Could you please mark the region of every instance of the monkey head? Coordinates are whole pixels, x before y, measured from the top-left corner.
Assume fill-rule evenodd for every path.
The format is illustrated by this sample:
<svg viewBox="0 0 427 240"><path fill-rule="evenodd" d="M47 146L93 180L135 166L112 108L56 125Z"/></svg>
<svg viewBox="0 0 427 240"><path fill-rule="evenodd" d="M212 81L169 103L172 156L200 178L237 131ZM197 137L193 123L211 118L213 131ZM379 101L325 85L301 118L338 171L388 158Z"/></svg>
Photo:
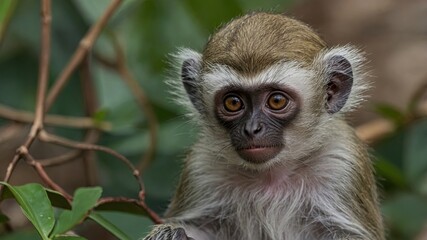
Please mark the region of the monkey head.
<svg viewBox="0 0 427 240"><path fill-rule="evenodd" d="M310 28L303 23L280 14L254 13L234 20L216 32L209 40L201 54L187 49L182 50L178 56L180 60L181 80L192 109L200 123L202 135L218 147L209 150L221 160L221 156L227 156L227 163L242 164L246 166L272 166L276 163L284 164L299 160L319 149L326 140L323 136L331 136L324 131L333 131L334 121L341 118L343 114L354 108L362 99L362 94L367 86L361 80L363 56L351 46L328 48L321 38Z"/></svg>

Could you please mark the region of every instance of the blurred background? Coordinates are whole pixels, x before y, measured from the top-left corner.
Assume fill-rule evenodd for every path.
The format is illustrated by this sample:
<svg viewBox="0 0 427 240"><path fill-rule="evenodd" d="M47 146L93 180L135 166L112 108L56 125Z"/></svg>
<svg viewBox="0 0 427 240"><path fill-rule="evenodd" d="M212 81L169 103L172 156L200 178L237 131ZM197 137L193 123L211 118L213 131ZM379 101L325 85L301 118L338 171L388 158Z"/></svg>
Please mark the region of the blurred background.
<svg viewBox="0 0 427 240"><path fill-rule="evenodd" d="M146 152L153 151L153 161L144 168L143 177L146 189L147 204L160 214L165 210L179 176L181 162L194 139L196 131L183 115L184 111L171 98L170 90L164 81L174 75L169 63L170 55L180 47L187 47L201 51L209 36L217 27L235 17L254 10L284 12L311 25L331 45L353 44L367 52L373 87L368 101L351 118L353 126L368 126L369 143L372 148L379 183L382 190L382 208L388 230L388 239L427 239L427 123L425 106L427 83L427 0L394 1L390 0L357 1L343 0L322 1L318 0L203 0L125 0L98 39L90 55L90 73L94 83L93 95L98 103L90 116L96 122L109 122L112 126L98 132L97 143L111 148L123 154L137 165ZM32 0L0 0L0 177L3 178L8 164L28 133L29 126L19 115L34 111L40 49L40 2ZM106 8L110 1L64 0L52 2L52 44L50 74L50 86L67 63L83 36ZM129 170L108 154L95 153L88 157L94 161L79 159L48 169L49 176L71 193L77 186L102 185L105 196L122 196L136 198L137 187ZM77 117L85 117L88 111L82 92L82 73L77 70L48 113ZM37 234L28 223L17 205L7 200L2 206L2 210L11 220L12 232L0 226L0 239L38 239ZM144 235L152 223L147 217L115 212L106 212L102 214L134 239ZM155 119L144 111L128 86L121 78L122 72L113 63L119 56L144 92ZM89 130L79 127L65 127L59 124L46 124L47 131L82 142ZM36 158L47 158L67 153L69 149L36 141L30 150ZM34 170L22 162L13 174L11 184L41 182ZM89 222L82 225L76 230L89 239L115 239L104 230ZM157 144L153 147L155 137Z"/></svg>

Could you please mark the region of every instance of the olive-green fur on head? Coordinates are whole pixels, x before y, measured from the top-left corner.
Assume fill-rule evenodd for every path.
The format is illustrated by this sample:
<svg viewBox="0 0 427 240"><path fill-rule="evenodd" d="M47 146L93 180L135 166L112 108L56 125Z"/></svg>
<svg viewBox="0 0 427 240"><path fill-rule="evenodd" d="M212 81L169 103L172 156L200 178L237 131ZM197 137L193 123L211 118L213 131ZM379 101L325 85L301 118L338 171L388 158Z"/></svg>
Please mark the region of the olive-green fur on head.
<svg viewBox="0 0 427 240"><path fill-rule="evenodd" d="M252 13L232 21L228 24L218 30L210 39L203 52L203 68L207 68L211 65L217 64L226 65L244 75L252 75L258 73L267 67L279 62L288 61L295 61L304 66L310 66L317 55L326 48L325 42L308 26L303 23L281 14L263 13Z"/></svg>

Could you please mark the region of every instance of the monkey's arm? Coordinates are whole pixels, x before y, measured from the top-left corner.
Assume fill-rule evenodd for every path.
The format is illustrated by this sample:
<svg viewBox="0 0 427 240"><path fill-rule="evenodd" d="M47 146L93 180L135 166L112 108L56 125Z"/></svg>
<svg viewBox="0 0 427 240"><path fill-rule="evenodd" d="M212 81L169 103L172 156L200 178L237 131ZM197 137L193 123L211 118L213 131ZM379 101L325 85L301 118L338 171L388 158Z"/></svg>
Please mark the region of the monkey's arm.
<svg viewBox="0 0 427 240"><path fill-rule="evenodd" d="M184 229L180 227L175 227L172 225L166 224L162 224L155 227L148 236L145 237L144 240L195 240L192 238L187 236L187 235Z"/></svg>
<svg viewBox="0 0 427 240"><path fill-rule="evenodd" d="M158 225L143 239L146 240L201 240L207 240L212 239L212 234L207 224L203 224L203 228L199 227L201 220L207 218L194 212L205 212L203 211L193 211L193 209L200 208L192 196L195 191L196 191L193 186L193 182L190 180L189 173L188 159L191 153L187 159L187 160L183 169L177 189L169 207L165 215L165 224ZM184 215L190 215L193 217L187 217L183 218ZM191 212L191 215L186 213Z"/></svg>
<svg viewBox="0 0 427 240"><path fill-rule="evenodd" d="M150 233L150 234L145 237L144 240L207 240L211 239L208 233L198 229L196 227L189 225L185 225L177 223L172 223L170 224L162 224L155 227Z"/></svg>

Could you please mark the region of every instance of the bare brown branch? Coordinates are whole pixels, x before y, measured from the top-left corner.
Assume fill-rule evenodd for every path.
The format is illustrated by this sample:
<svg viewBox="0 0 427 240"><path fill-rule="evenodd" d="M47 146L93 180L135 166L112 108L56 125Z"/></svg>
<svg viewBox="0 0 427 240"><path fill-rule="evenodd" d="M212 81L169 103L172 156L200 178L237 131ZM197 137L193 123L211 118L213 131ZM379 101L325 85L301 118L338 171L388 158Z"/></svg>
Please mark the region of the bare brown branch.
<svg viewBox="0 0 427 240"><path fill-rule="evenodd" d="M86 115L90 116L94 116L98 108L98 100L91 72L90 65L90 59L88 55L87 55L82 63L80 71L82 86L83 98L84 98ZM82 155L84 166L85 178L87 185L92 186L97 183L97 179L96 156L93 151L84 151ZM93 144L97 142L101 134L96 129L92 129L86 132L86 136L85 143Z"/></svg>
<svg viewBox="0 0 427 240"><path fill-rule="evenodd" d="M149 135L150 139L148 148L146 152L142 157L138 166L139 171L143 172L150 164L154 157L155 152L157 145L157 136L158 122L156 116L148 99L147 98L145 93L127 66L126 60L123 49L120 45L116 36L112 34L112 40L114 48L116 53L116 57L115 61L111 61L99 55L95 54L95 57L104 65L118 72L123 80L130 90L134 97L137 103L140 107L144 113L146 115L149 129Z"/></svg>
<svg viewBox="0 0 427 240"><path fill-rule="evenodd" d="M126 83L136 99L137 102L143 110L148 120L149 134L150 139L148 148L146 152L143 156L138 167L138 169L142 172L148 167L154 158L155 151L157 146L157 132L158 126L157 119L155 115L151 105L146 97L144 92L125 64L121 63L118 70L124 81Z"/></svg>
<svg viewBox="0 0 427 240"><path fill-rule="evenodd" d="M93 144L99 139L99 130L107 130L112 127L107 123L96 124L89 118L75 118L51 115L52 116L44 116L51 106L75 69L84 61L82 67L82 84L87 116L93 116L97 108L97 100L90 73L88 53L108 20L123 0L113 0L99 20L94 24L86 35L81 41L79 46L60 75L49 93L47 94L50 52L51 0L42 0L41 20L42 24L42 32L40 60L40 65L35 114L0 106L0 116L16 121L25 122L34 121L26 140L18 149L7 169L4 181L8 182L18 162L22 158L36 170L43 182L53 189L59 192L71 203L72 197L65 190L49 177L44 168L46 166L53 166L66 163L82 156L88 164L93 164L94 159L91 151L101 151L114 156L125 163L136 179L139 187L138 200L125 199L122 201L133 201L139 204L157 224L163 222L158 215L145 205L144 198L145 192L140 173L126 157L109 148ZM142 90L125 65L124 57L122 52L117 52L120 59L118 71L123 77L136 96L138 102L145 110L151 124L157 124L154 114ZM74 149L66 154L48 159L34 159L28 150L35 139L71 148ZM47 133L44 129L44 123L54 125L90 128L83 143L77 142ZM155 146L157 125L149 125L154 134L152 138ZM148 158L152 158L153 152L149 152Z"/></svg>
<svg viewBox="0 0 427 240"><path fill-rule="evenodd" d="M39 76L37 94L35 113L34 122L30 131L29 136L30 138L35 139L38 131L43 128L45 98L47 90L49 69L50 52L51 36L51 23L52 19L51 14L51 4L50 0L42 0L41 20L42 24L41 47L40 59Z"/></svg>
<svg viewBox="0 0 427 240"><path fill-rule="evenodd" d="M42 165L44 167L52 167L56 166L61 165L74 160L81 156L83 154L81 150L73 150L67 153L63 154L62 154L58 156L44 159L39 159L39 161Z"/></svg>
<svg viewBox="0 0 427 240"><path fill-rule="evenodd" d="M29 154L28 150L25 146L21 146L17 151L19 152L19 155L23 156L26 160L26 161L29 165L33 166L44 183L54 190L60 192L70 203L72 199L72 197L66 191L52 180L45 171L42 165L37 161Z"/></svg>
<svg viewBox="0 0 427 240"><path fill-rule="evenodd" d="M154 223L159 224L163 223L164 222L156 213L146 206L146 204L142 201L138 201L138 200L121 197L106 197L100 199L97 204L97 208L101 207L102 209L102 205L107 205L113 203L125 203L134 204L145 210L146 212L153 221Z"/></svg>
<svg viewBox="0 0 427 240"><path fill-rule="evenodd" d="M378 119L359 126L356 129L356 135L363 141L368 143L372 143L377 141L390 134L395 130L395 126L391 121L384 119Z"/></svg>
<svg viewBox="0 0 427 240"><path fill-rule="evenodd" d="M82 61L86 55L92 47L95 41L98 37L101 31L105 26L110 18L120 5L123 0L112 0L111 4L108 7L104 13L97 22L93 25L85 36L80 42L79 46L71 58L69 62L59 76L51 90L49 92L46 102L46 111L48 111L57 97L60 92L66 84L68 80L71 75Z"/></svg>
<svg viewBox="0 0 427 240"><path fill-rule="evenodd" d="M126 157L119 153L111 149L106 147L93 144L78 142L67 139L57 136L50 134L43 130L39 131L39 139L42 141L52 143L63 146L75 149L87 150L98 151L104 152L113 156L125 163L127 167L131 170L133 175L137 181L140 191L144 192L144 187L140 177L140 173Z"/></svg>
<svg viewBox="0 0 427 240"><path fill-rule="evenodd" d="M39 161L42 165L44 167L52 167L67 163L76 159L84 154L84 150L78 149L77 150L73 150L65 154L64 154L54 157L46 159L39 159ZM97 142L99 136L97 132L93 130L91 130L86 133L85 139L82 141L85 143L93 144L93 143Z"/></svg>
<svg viewBox="0 0 427 240"><path fill-rule="evenodd" d="M104 131L111 131L112 127L112 123L103 121L99 122L94 121L92 118L86 117L74 117L57 115L51 114L53 115L46 115L44 119L44 124L47 125L76 128L89 128L98 129ZM34 114L30 112L19 110L14 109L0 104L0 117L18 122L29 123L34 121Z"/></svg>
<svg viewBox="0 0 427 240"><path fill-rule="evenodd" d="M140 201L140 203L147 212L151 220L153 220L154 223L159 224L163 223L164 221L152 210L148 207L144 201Z"/></svg>
<svg viewBox="0 0 427 240"><path fill-rule="evenodd" d="M28 149L33 142L37 136L38 132L43 128L44 108L45 97L47 88L48 80L49 62L50 58L51 26L51 0L43 0L41 6L41 23L42 27L40 60L39 75L37 92L36 105L36 109L35 113L34 122L32 126L29 134L24 144L21 148ZM14 157L8 166L7 171L3 180L5 182L9 181L12 173L15 169L16 165L21 158L21 154L18 150ZM0 186L0 195L3 188L4 187Z"/></svg>

